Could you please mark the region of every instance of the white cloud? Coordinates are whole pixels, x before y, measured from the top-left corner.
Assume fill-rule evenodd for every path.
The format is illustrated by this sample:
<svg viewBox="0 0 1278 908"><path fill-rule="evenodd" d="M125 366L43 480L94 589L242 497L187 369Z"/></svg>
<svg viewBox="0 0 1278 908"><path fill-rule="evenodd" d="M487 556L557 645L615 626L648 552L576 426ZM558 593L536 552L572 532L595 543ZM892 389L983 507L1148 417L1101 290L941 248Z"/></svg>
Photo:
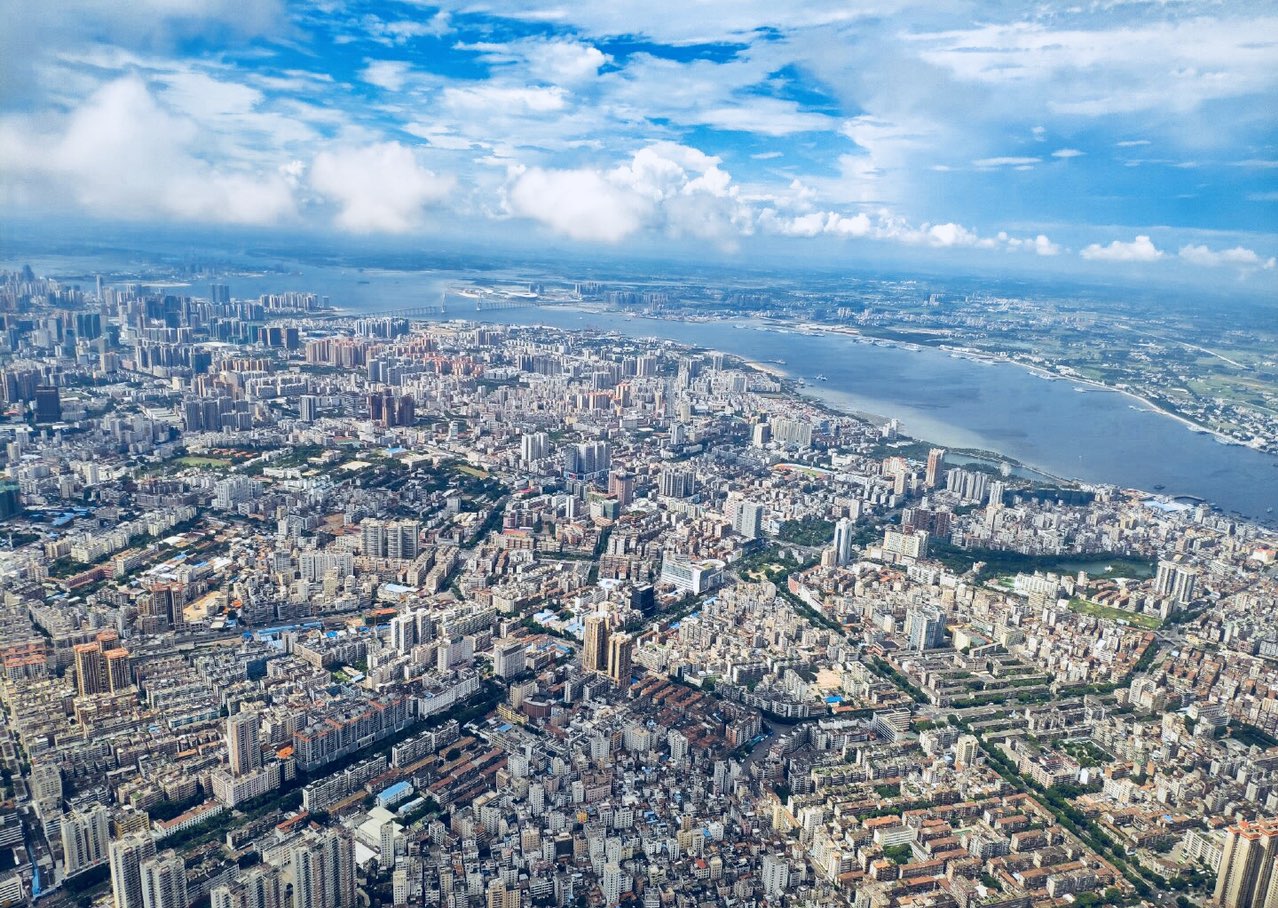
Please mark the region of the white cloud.
<svg viewBox="0 0 1278 908"><path fill-rule="evenodd" d="M411 71L411 65L404 61L380 60L371 60L360 74L361 79L365 82L392 92L398 92L404 85Z"/></svg>
<svg viewBox="0 0 1278 908"><path fill-rule="evenodd" d="M292 186L278 165L261 169L250 164L208 163L201 154L208 138L194 120L162 105L138 76L126 76L103 85L50 131L29 118L11 117L0 123L0 169L6 173L5 190L11 201L48 206L67 201L94 215L129 218L170 218L244 224L272 224L296 213Z"/></svg>
<svg viewBox="0 0 1278 908"><path fill-rule="evenodd" d="M1147 146L1151 144L1150 140L1142 139L1138 139L1136 140L1123 140L1116 143L1116 147L1125 148Z"/></svg>
<svg viewBox="0 0 1278 908"><path fill-rule="evenodd" d="M518 174L507 189L507 205L512 214L541 222L556 232L576 240L615 243L638 231L651 216L651 202L613 183L598 171L586 169L552 170L529 168Z"/></svg>
<svg viewBox="0 0 1278 908"><path fill-rule="evenodd" d="M720 160L691 147L669 142L658 142L638 150L629 161L605 172L593 169L550 170L534 167L515 171L506 192L507 210L513 215L534 219L571 238L616 242L642 229L653 229L672 237L690 236L714 242L724 249L734 248L740 236L753 231L751 210L742 202L730 175L719 167Z"/></svg>
<svg viewBox="0 0 1278 908"><path fill-rule="evenodd" d="M309 184L315 191L338 205L337 225L352 232L365 233L375 232L402 233L419 226L425 208L444 199L452 187L452 180L437 175L419 164L412 150L399 143L387 142L372 145L322 152L316 156L310 171Z"/></svg>
<svg viewBox="0 0 1278 908"><path fill-rule="evenodd" d="M1271 271L1275 266L1277 260L1273 257L1264 259L1252 249L1240 246L1215 252L1205 245L1196 245L1190 244L1180 248L1178 256L1191 264L1207 267L1214 267L1222 265L1234 265L1246 268L1260 268Z"/></svg>
<svg viewBox="0 0 1278 908"><path fill-rule="evenodd" d="M1098 244L1090 244L1079 253L1084 259L1100 261L1125 262L1150 262L1160 259L1164 253L1156 248L1148 235L1138 235L1132 242L1124 242L1116 240L1105 246Z"/></svg>
<svg viewBox="0 0 1278 908"><path fill-rule="evenodd" d="M972 162L973 166L984 169L991 169L1003 167L1029 167L1041 162L1041 158L1025 156L1002 156L978 159Z"/></svg>
<svg viewBox="0 0 1278 908"><path fill-rule="evenodd" d="M1052 157L1056 158L1065 159L1079 157L1087 154L1079 149L1069 148L1063 148L1052 152Z"/></svg>
<svg viewBox="0 0 1278 908"><path fill-rule="evenodd" d="M494 113L528 113L545 114L563 110L566 105L566 94L562 88L555 86L542 88L536 87L515 87L482 83L466 86L451 86L443 90L443 101L445 106L457 111L490 115Z"/></svg>

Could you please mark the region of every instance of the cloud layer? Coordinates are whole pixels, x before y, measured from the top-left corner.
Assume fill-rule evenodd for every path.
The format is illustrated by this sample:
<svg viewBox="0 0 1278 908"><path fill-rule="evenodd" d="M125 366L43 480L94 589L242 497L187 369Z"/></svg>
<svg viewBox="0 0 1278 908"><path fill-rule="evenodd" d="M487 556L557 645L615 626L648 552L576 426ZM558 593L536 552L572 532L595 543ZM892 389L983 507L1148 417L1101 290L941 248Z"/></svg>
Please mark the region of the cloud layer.
<svg viewBox="0 0 1278 908"><path fill-rule="evenodd" d="M885 14L878 3L825 0L796 5L733 0L617 6L516 0L444 10L416 2L397 8L362 0L333 5L155 0L118 6L72 0L45 10L19 4L0 43L0 201L17 213L73 212L111 219L291 226L320 224L355 234L426 232L451 219L497 231L529 228L579 243L695 243L720 252L810 241L963 255L1020 254L1054 268L1231 268L1243 274L1272 268L1278 245L1272 175L1278 141L1278 43L1255 40L1278 29L1278 18L1250 7L1223 8L1195 0L1161 7L1111 4L1042 12L990 8L975 27L968 16L937 6Z"/></svg>

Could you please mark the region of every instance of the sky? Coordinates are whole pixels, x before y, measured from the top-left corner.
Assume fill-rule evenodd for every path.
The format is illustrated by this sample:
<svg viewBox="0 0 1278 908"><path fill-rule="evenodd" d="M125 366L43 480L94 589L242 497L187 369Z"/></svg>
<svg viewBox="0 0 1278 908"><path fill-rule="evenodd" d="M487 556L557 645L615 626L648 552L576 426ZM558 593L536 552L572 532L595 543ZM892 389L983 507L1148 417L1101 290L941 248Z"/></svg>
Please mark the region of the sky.
<svg viewBox="0 0 1278 908"><path fill-rule="evenodd" d="M446 237L621 254L630 249L748 261L771 256L856 262L909 261L1111 277L1278 285L1278 4L1249 2L905 3L869 0L646 0L642 3L478 0L456 4L207 0L63 0L50 4L0 0L0 219L82 218L97 222L300 231L400 243Z"/></svg>

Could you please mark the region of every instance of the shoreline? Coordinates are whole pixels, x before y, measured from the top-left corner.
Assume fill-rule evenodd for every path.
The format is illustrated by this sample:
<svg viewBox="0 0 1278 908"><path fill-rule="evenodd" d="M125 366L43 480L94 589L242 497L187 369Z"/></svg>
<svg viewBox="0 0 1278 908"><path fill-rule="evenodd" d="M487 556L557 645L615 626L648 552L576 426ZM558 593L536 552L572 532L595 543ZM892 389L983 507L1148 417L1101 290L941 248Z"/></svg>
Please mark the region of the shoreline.
<svg viewBox="0 0 1278 908"><path fill-rule="evenodd" d="M1172 411L1129 389L1120 388L1074 374L1068 374L1021 361L1003 354L988 353L967 347L909 342L870 335L845 325L825 325L820 323L767 319L763 323L769 327L791 329L807 335L834 334L863 343L880 344L910 351L932 349L962 358L993 365L1005 364L1018 367L1047 380L1068 382L1087 389L1117 393L1141 405L1145 409L1171 419L1200 434L1208 434L1222 444L1245 447L1273 456L1278 456L1237 437L1201 424L1179 413ZM667 320L697 323L696 319L670 315Z"/></svg>

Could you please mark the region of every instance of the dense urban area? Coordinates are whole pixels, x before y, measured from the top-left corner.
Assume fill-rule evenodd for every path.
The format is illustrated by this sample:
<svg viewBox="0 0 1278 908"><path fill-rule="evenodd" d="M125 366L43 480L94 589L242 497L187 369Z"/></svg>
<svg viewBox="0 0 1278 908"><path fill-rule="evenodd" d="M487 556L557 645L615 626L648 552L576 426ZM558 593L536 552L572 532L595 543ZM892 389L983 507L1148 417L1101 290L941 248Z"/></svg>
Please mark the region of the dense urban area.
<svg viewBox="0 0 1278 908"><path fill-rule="evenodd" d="M0 903L127 908L447 908L789 906L1021 908L1034 905L1278 905L1278 535L1197 502L1112 486L1035 482L809 400L771 366L670 342L586 331L342 314L318 291L235 298L226 284L176 290L113 282L66 285L26 270L0 275L4 477L0 489ZM1093 374L1072 359L1051 360L1057 372L1164 389L1164 402L1261 448L1274 445L1273 398L1222 397L1200 415L1175 396L1178 355L1123 362L1144 376L1110 375L1102 347ZM934 299L907 320L924 332L930 309L945 313L948 342L971 345L951 304ZM664 307L590 284L575 298ZM872 330L875 308L835 316ZM1030 315L1009 303L1003 325Z"/></svg>

